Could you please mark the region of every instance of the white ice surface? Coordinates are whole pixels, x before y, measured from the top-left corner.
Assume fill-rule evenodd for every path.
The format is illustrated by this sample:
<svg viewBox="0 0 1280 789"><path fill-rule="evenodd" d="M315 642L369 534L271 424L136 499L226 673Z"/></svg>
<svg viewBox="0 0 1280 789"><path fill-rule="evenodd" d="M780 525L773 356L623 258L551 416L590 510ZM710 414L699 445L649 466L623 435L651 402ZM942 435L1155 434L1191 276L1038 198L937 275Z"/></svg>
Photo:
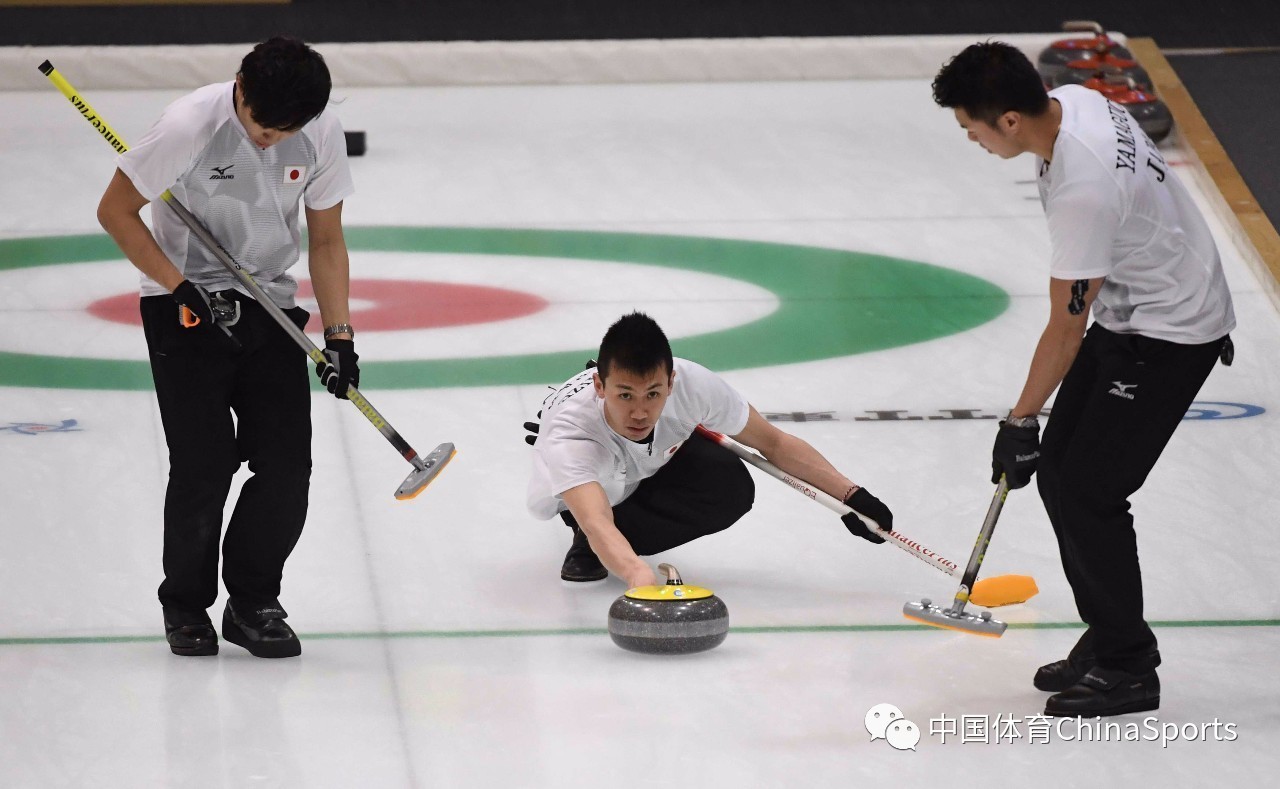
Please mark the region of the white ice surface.
<svg viewBox="0 0 1280 789"><path fill-rule="evenodd" d="M230 644L216 660L176 659L159 639L160 521L167 456L152 393L0 387L0 423L78 421L79 432L24 435L0 429L0 786L91 786L639 786L665 782L710 786L937 786L975 778L987 785L1267 785L1280 724L1268 691L1280 648L1275 479L1280 467L1280 320L1234 249L1223 249L1239 318L1236 366L1215 369L1199 399L1264 405L1264 416L1184 423L1136 501L1149 618L1195 625L1158 628L1165 660L1161 724L1235 723L1234 742L1027 743L977 744L926 738L914 754L869 741L862 716L874 703L893 702L927 731L932 717L1035 715L1044 699L1028 682L1036 665L1063 656L1078 630L1016 628L999 641L897 627L904 600L950 595L955 583L899 552L852 539L830 513L761 476L755 510L733 529L663 555L728 602L735 631L723 647L700 656L654 660L619 651L602 632L617 580L573 588L556 577L568 536L562 526L530 520L522 505L528 457L519 426L544 397L544 386L383 390L367 379L369 398L420 451L448 439L461 451L443 477L411 504L390 496L409 468L349 405L316 395L312 514L286 572L283 601L305 644L300 661L256 661ZM1047 238L1027 161L1000 162L972 146L919 80L858 82L349 90L337 98L344 125L369 132L369 155L352 161L358 192L344 207L347 225L425 225L613 230L764 240L872 252L954 268L992 281L1012 295L1009 311L964 334L854 357L726 373L760 410L856 413L878 409L1006 408L1016 396L1045 313ZM963 564L987 506L991 421L856 422L785 424L893 507L900 530ZM109 152L56 93L0 93L0 238L97 232L93 209L112 169ZM530 259L528 272L492 265L479 283L539 293L553 306L511 332L482 327L359 337L365 359L427 357L444 347L479 356L503 341L522 352L590 347L619 307L609 302L617 264ZM49 278L66 267L0 272L0 348L55 355L142 358L140 332L79 316L84 303L134 287L133 270L119 263L77 266L93 276ZM998 614L1016 625L1076 621L1046 518L1033 491L1011 495L983 572L1034 574L1041 596ZM651 309L680 336L743 323L773 309L767 295L724 276L680 279L695 290L672 303L658 288L617 301ZM92 101L127 139L136 139L176 92L99 92ZM386 272L403 263L368 253L354 265ZM697 286L717 288L718 313L697 302ZM430 278L465 277L438 260Z"/></svg>

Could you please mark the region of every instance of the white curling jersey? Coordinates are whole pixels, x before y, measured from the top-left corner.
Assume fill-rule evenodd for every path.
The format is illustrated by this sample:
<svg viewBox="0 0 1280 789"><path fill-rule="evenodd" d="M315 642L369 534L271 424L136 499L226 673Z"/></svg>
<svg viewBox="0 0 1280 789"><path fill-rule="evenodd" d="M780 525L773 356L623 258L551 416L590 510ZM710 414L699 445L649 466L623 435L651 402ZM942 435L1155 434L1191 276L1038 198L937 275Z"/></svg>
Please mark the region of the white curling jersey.
<svg viewBox="0 0 1280 789"><path fill-rule="evenodd" d="M141 194L152 203L152 229L159 246L187 279L210 290L244 289L233 274L227 271L160 198L167 189L197 217L281 309L293 307L298 283L286 273L300 255L299 198L312 210L331 208L354 192L346 155L344 134L337 118L327 109L292 136L264 150L252 143L235 112L232 81L203 87L171 103L137 145L117 158L117 164ZM143 296L168 294L166 289L143 275L141 289Z"/></svg>
<svg viewBox="0 0 1280 789"><path fill-rule="evenodd" d="M603 487L611 506L624 501L643 480L654 475L671 458L699 423L714 431L736 436L746 427L750 404L718 375L695 363L678 357L673 362L675 377L672 390L654 429L651 442L637 443L615 433L605 422L604 401L597 396L593 383L594 368L572 377L544 400L539 435L533 451L533 469L528 488L527 507L534 517L546 520L567 509L559 494L593 480Z"/></svg>
<svg viewBox="0 0 1280 789"><path fill-rule="evenodd" d="M1204 218L1171 168L1128 111L1094 91L1075 84L1054 89L1048 94L1062 106L1062 121L1050 162L1037 158L1039 192L1048 222L1052 251L1050 276L1061 281L1106 277L1092 308L1093 318L1106 329L1123 334L1138 334L1182 344L1199 344L1219 339L1236 327L1233 305L1215 244Z"/></svg>

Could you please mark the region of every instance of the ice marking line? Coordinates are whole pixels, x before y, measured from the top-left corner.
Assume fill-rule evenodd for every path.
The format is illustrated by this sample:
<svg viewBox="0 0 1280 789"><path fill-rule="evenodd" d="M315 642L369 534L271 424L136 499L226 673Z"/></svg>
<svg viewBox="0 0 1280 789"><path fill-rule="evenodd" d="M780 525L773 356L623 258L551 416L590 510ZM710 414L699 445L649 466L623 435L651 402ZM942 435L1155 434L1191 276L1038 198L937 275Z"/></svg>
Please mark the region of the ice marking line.
<svg viewBox="0 0 1280 789"><path fill-rule="evenodd" d="M364 631L299 633L299 637L304 640L448 639L513 638L597 635L607 635L607 628L547 628L539 629ZM913 624L853 624L845 625L733 626L730 633L747 634L801 634L887 632L938 632L935 628ZM159 643L165 640L163 635L125 636L44 637L0 637L0 646L80 645L126 643ZM1152 628L1280 627L1280 619L1180 620L1148 621ZM1079 629L1084 625L1078 622L1039 622L1035 623L1008 623L1008 629L1033 630Z"/></svg>

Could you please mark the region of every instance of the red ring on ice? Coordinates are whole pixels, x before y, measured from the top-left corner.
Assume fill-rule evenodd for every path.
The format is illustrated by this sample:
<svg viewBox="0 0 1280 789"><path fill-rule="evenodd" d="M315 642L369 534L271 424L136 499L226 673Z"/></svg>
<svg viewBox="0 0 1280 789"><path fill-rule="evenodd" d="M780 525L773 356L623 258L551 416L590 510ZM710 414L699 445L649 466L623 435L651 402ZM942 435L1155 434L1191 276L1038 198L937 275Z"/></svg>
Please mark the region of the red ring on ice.
<svg viewBox="0 0 1280 789"><path fill-rule="evenodd" d="M358 331L397 331L477 324L517 318L537 313L549 306L547 301L533 294L487 286L414 280L354 279L350 285L350 298L372 304L352 312L351 321ZM137 293L127 293L101 299L89 305L86 311L99 319L130 325L141 325ZM314 298L310 281L301 281L297 297L304 300ZM307 330L320 331L319 314L314 310Z"/></svg>

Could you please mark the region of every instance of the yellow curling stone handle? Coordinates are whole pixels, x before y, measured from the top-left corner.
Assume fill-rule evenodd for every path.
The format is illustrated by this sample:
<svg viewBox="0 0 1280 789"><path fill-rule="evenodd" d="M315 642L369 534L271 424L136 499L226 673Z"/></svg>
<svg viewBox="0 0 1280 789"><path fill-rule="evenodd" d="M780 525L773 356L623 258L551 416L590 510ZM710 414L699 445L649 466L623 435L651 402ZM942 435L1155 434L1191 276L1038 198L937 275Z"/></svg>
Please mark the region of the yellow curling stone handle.
<svg viewBox="0 0 1280 789"><path fill-rule="evenodd" d="M712 591L701 586L683 585L651 585L632 588L625 592L624 596L631 599L655 601L671 601L705 599L714 595Z"/></svg>
<svg viewBox="0 0 1280 789"><path fill-rule="evenodd" d="M688 600L704 599L713 596L711 590L701 587L684 584L679 572L674 566L667 563L663 563L658 566L658 572L667 574L667 582L663 585L653 585L631 588L624 593L625 597L632 599L657 601Z"/></svg>

